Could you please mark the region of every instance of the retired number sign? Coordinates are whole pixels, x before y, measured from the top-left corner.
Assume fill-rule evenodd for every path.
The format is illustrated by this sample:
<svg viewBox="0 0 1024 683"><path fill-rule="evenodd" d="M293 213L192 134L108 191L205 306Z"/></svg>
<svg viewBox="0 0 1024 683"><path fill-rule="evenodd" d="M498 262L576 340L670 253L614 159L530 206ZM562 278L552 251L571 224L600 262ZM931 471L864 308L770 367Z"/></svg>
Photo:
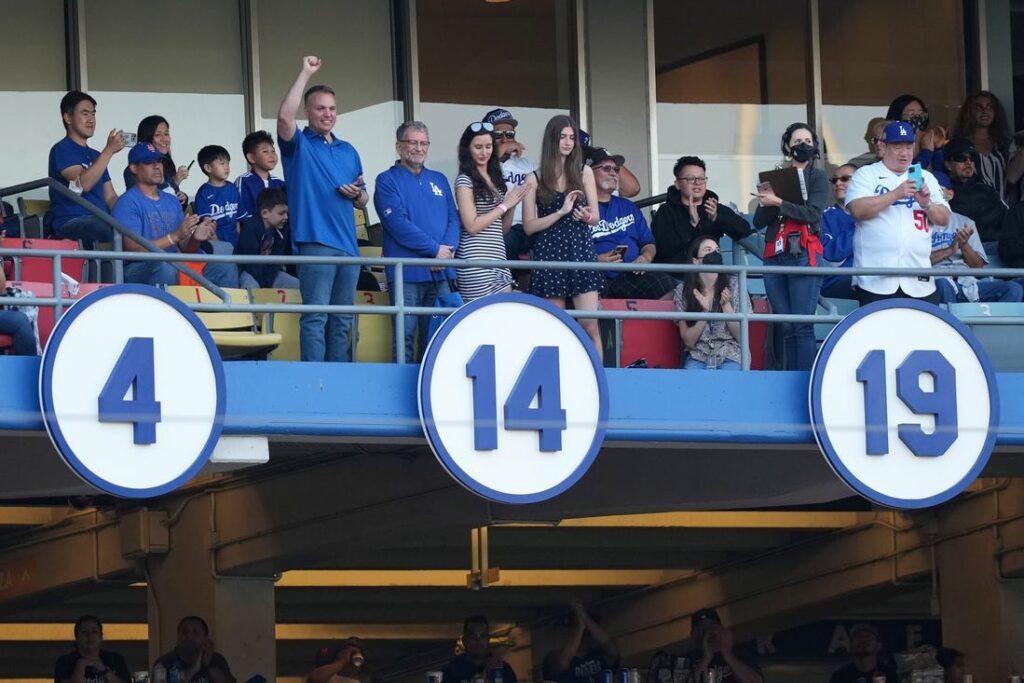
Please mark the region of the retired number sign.
<svg viewBox="0 0 1024 683"><path fill-rule="evenodd" d="M199 318L181 302L153 286L122 285L98 290L75 304L60 320L47 344L40 371L40 396L45 426L62 459L85 481L106 493L133 498L153 497L173 490L193 477L207 463L221 433L225 400L223 367L216 347Z"/></svg>
<svg viewBox="0 0 1024 683"><path fill-rule="evenodd" d="M544 300L519 294L484 296L463 307L446 320L428 346L419 376L419 413L429 444L445 469L466 488L490 500L507 503L527 503L546 500L568 489L589 469L603 441L607 412L607 391L604 370L589 338L572 318Z"/></svg>
<svg viewBox="0 0 1024 683"><path fill-rule="evenodd" d="M959 494L981 473L993 449L998 423L999 402L995 376L985 352L970 330L952 315L931 304L905 299L879 302L855 310L834 329L821 348L811 373L810 414L816 439L831 467L854 490L874 502L896 508L921 508L940 504Z"/></svg>

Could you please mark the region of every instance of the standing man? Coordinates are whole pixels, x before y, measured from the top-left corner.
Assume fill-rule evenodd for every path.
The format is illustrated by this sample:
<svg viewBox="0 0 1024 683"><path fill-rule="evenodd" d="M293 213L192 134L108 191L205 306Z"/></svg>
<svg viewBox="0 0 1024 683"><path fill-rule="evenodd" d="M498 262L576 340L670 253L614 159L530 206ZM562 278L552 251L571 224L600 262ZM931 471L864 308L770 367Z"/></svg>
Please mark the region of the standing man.
<svg viewBox="0 0 1024 683"><path fill-rule="evenodd" d="M572 622L560 648L546 653L543 664L543 680L561 683L599 683L602 677L602 672L607 669L617 669L619 662L619 650L613 638L588 612L580 600L574 599L570 605L573 613Z"/></svg>
<svg viewBox="0 0 1024 683"><path fill-rule="evenodd" d="M281 104L278 114L278 139L283 158L288 185L288 197L294 252L303 256L358 256L354 210L365 206L369 199L362 176L363 172L359 155L351 144L337 138L332 132L337 118L335 92L326 85L314 85L302 93L311 76L321 68L322 60L315 56L305 56L300 72ZM300 319L300 347L302 361L334 361L347 362L352 359L351 336L352 314L306 313ZM300 264L298 270L303 303L310 305L352 305L359 272L358 265ZM304 103L308 126L301 131L297 128L295 116L301 99Z"/></svg>
<svg viewBox="0 0 1024 683"><path fill-rule="evenodd" d="M930 268L932 247L931 225L946 226L950 218L950 210L936 179L928 170L922 170L922 186L907 176L913 159L915 138L914 128L908 122L896 121L885 126L880 143L881 160L856 170L847 192L847 206L856 223L854 239L854 267L893 267ZM891 298L916 298L939 304L939 298L933 278L926 276L854 276L854 284L860 305Z"/></svg>
<svg viewBox="0 0 1024 683"><path fill-rule="evenodd" d="M619 183L619 173L624 163L623 155L610 154L605 148L589 147L585 163L593 170L598 195L600 222L590 228L598 260L602 262L619 263L624 262L642 264L651 263L657 254L654 238L640 209L629 199L614 195ZM676 283L672 276L663 272L629 271L605 271L607 282L606 295L612 298L627 299L657 299L672 298Z"/></svg>
<svg viewBox="0 0 1024 683"><path fill-rule="evenodd" d="M111 130L101 153L91 148L86 144L96 131L96 100L86 93L78 91L70 91L61 99L60 110L66 136L52 147L49 153L48 174L50 178L69 187L87 201L105 213L109 213L119 197L112 185L108 170L108 166L114 155L124 148L122 130ZM92 249L95 242L112 241L112 230L110 226L52 188L49 192L54 233L61 238L82 240L86 249Z"/></svg>
<svg viewBox="0 0 1024 683"><path fill-rule="evenodd" d="M516 138L518 122L508 110L498 108L484 114L483 122L490 123L494 126L495 151L501 163L502 173L508 188L530 182L537 165L525 156L525 146ZM518 259L520 253L528 251L531 245L531 241L523 229L522 202L515 205L511 229L505 234L506 254L508 260Z"/></svg>
<svg viewBox="0 0 1024 683"><path fill-rule="evenodd" d="M397 128L395 145L399 158L393 166L377 176L374 203L383 228L383 255L387 257L410 257L452 259L459 242L460 220L447 179L443 174L426 168L425 163L430 143L428 127L420 121L404 122ZM406 306L431 307L438 295L450 293L448 281L456 276L451 268L438 269L421 266L404 267L403 301ZM418 361L428 342L429 316L405 316L405 360ZM388 265L386 272L390 291L394 293L394 268ZM397 361L398 349L393 345L393 358ZM418 329L419 339L418 348L414 341Z"/></svg>

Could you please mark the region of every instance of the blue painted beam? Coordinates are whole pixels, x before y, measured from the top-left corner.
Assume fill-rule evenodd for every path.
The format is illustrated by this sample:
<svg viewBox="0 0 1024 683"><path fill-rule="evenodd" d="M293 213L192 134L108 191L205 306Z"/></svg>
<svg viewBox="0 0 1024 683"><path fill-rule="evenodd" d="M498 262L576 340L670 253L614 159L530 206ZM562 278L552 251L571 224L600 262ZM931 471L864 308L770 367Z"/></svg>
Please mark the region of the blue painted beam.
<svg viewBox="0 0 1024 683"><path fill-rule="evenodd" d="M755 372L739 373L646 369L608 369L610 400L607 441L690 443L814 444L809 425L807 397L808 374L795 372ZM381 364L325 364L270 362L226 362L227 399L225 434L246 434L330 437L422 438L416 399L418 366ZM38 359L4 356L0 358L0 430L43 431L38 394ZM1024 445L1024 374L1006 373L998 375L1002 412L998 445Z"/></svg>

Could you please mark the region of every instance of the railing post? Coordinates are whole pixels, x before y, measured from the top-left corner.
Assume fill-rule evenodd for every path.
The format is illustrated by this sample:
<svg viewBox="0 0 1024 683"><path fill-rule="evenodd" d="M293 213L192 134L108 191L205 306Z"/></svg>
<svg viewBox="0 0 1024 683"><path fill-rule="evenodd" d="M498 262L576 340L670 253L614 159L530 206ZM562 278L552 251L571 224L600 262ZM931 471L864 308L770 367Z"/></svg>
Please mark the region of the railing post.
<svg viewBox="0 0 1024 683"><path fill-rule="evenodd" d="M113 263L114 267L114 282L121 285L124 281L123 273L124 263L122 258L116 258ZM123 252L123 236L118 230L113 230L113 252L118 253Z"/></svg>
<svg viewBox="0 0 1024 683"><path fill-rule="evenodd" d="M751 355L749 345L750 336L749 331L749 315L750 311L748 291L748 278L747 265L744 263L739 275L740 303L740 310L742 317L740 322L741 332L740 344L741 346L741 362L742 370L746 371L750 369Z"/></svg>
<svg viewBox="0 0 1024 683"><path fill-rule="evenodd" d="M53 257L52 264L52 272L53 296L57 301L54 308L54 320L58 322L63 314L63 292L62 265L62 256L58 254Z"/></svg>
<svg viewBox="0 0 1024 683"><path fill-rule="evenodd" d="M393 290L394 304L399 308L395 318L394 331L394 341L397 360L398 364L406 364L404 337L405 339L404 270L404 264L400 262L395 267L394 292Z"/></svg>

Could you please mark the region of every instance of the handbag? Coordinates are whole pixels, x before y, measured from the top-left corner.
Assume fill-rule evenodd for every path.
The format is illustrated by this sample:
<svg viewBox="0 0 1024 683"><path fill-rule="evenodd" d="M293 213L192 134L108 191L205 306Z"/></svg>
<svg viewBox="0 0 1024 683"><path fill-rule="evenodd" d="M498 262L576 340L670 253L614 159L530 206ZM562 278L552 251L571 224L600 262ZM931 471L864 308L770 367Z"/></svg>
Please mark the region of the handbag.
<svg viewBox="0 0 1024 683"><path fill-rule="evenodd" d="M435 299L433 306L436 308L458 308L464 305L464 301L460 294L457 292L453 282L445 277L440 281L434 271L430 273L435 284L442 282L448 282L449 288L449 293L439 293ZM429 323L428 334L430 340L448 317L449 313L439 313L431 316ZM421 348L425 348L424 344Z"/></svg>

